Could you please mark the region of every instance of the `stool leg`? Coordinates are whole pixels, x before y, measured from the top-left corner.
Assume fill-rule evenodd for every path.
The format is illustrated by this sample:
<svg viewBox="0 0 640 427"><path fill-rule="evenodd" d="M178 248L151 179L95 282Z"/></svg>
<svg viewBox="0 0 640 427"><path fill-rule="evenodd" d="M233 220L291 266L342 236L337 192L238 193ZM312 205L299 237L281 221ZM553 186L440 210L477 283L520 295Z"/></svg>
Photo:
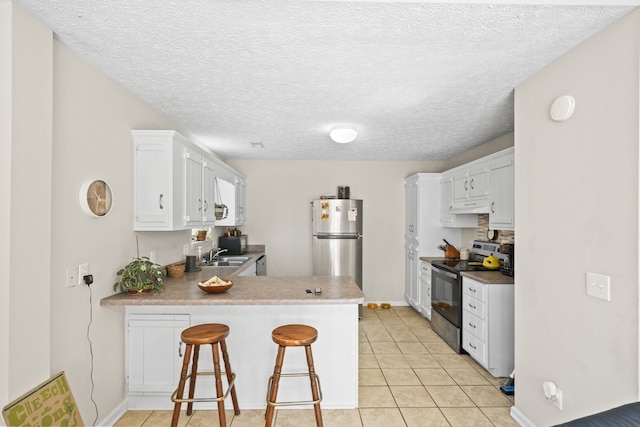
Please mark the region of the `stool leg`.
<svg viewBox="0 0 640 427"><path fill-rule="evenodd" d="M273 377L270 386L269 393L268 402L276 402L277 395L281 370L283 363L285 348L284 346L279 346L277 354L276 363L274 369ZM270 427L272 424L275 407L268 404L266 413L265 418L266 418L265 427Z"/></svg>
<svg viewBox="0 0 640 427"><path fill-rule="evenodd" d="M189 388L189 399L193 399L195 391L196 385L197 373L199 356L199 352L200 346L198 345L194 345L190 379ZM188 402L187 406L187 410L186 414L189 416L193 413L193 402Z"/></svg>
<svg viewBox="0 0 640 427"><path fill-rule="evenodd" d="M314 369L314 365L312 353L310 345L306 345L305 348L307 361L309 372L311 387L312 397L314 401L319 399L319 395L317 379L316 374ZM320 403L314 404L314 409L317 427L323 427L323 422L321 412Z"/></svg>
<svg viewBox="0 0 640 427"><path fill-rule="evenodd" d="M221 378L220 359L218 351L218 343L211 344L213 357L214 369L215 382L216 390L216 396L219 398L223 396L223 388ZM224 399L217 402L219 417L220 426L222 427L226 426L226 420L224 404Z"/></svg>
<svg viewBox="0 0 640 427"><path fill-rule="evenodd" d="M191 356L192 345L187 344L183 358L183 364L176 397L178 399L182 399L184 391L185 384L188 371L188 367ZM171 427L176 427L179 419L181 403L177 401L174 406L173 416L172 418Z"/></svg>
<svg viewBox="0 0 640 427"><path fill-rule="evenodd" d="M225 367L228 383L230 383L232 379L232 371L227 350L226 342L224 339L220 341L220 346ZM231 394L234 410L235 415L239 415L240 411L237 399L235 384L231 390Z"/></svg>

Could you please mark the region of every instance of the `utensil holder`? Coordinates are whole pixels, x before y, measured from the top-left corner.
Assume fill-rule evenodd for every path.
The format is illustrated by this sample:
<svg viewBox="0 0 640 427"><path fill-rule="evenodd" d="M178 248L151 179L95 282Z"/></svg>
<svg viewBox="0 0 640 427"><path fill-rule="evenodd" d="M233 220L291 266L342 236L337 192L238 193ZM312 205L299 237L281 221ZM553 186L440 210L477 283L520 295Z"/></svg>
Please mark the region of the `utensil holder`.
<svg viewBox="0 0 640 427"><path fill-rule="evenodd" d="M446 247L445 252L445 258L451 258L456 259L460 257L460 255L459 251L453 246L450 245Z"/></svg>

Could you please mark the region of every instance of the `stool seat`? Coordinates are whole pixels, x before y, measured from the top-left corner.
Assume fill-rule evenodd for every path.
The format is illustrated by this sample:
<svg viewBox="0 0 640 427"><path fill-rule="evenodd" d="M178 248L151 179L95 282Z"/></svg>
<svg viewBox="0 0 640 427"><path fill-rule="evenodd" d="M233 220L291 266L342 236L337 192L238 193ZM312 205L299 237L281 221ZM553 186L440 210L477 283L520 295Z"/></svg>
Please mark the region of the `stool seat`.
<svg viewBox="0 0 640 427"><path fill-rule="evenodd" d="M201 345L212 344L221 341L222 339L226 339L229 333L229 326L222 324L203 324L186 328L181 334L181 341L188 345Z"/></svg>
<svg viewBox="0 0 640 427"><path fill-rule="evenodd" d="M273 330L272 334L272 338L275 343L282 346L306 346L311 344L316 341L318 334L317 330L311 326L299 324L292 324L281 326Z"/></svg>

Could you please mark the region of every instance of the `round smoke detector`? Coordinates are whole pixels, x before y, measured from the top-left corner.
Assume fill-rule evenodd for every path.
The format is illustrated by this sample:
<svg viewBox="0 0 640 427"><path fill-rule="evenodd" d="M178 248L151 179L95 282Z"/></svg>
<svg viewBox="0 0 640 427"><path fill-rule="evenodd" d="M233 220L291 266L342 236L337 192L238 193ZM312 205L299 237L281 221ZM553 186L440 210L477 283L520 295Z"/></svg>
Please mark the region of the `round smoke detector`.
<svg viewBox="0 0 640 427"><path fill-rule="evenodd" d="M551 118L555 121L565 121L571 117L574 111L575 107L575 101L573 97L569 95L565 95L557 98L553 103L550 110L550 114Z"/></svg>

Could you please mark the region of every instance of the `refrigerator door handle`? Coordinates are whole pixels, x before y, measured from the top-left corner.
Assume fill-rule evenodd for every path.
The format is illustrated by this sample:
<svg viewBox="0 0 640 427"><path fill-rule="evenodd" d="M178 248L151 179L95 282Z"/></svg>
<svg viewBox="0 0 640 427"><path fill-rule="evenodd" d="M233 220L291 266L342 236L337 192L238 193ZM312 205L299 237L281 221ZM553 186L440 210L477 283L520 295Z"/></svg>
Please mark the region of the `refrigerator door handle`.
<svg viewBox="0 0 640 427"><path fill-rule="evenodd" d="M354 234L318 234L314 236L318 238L319 239L358 239L362 238L362 234L356 233Z"/></svg>

